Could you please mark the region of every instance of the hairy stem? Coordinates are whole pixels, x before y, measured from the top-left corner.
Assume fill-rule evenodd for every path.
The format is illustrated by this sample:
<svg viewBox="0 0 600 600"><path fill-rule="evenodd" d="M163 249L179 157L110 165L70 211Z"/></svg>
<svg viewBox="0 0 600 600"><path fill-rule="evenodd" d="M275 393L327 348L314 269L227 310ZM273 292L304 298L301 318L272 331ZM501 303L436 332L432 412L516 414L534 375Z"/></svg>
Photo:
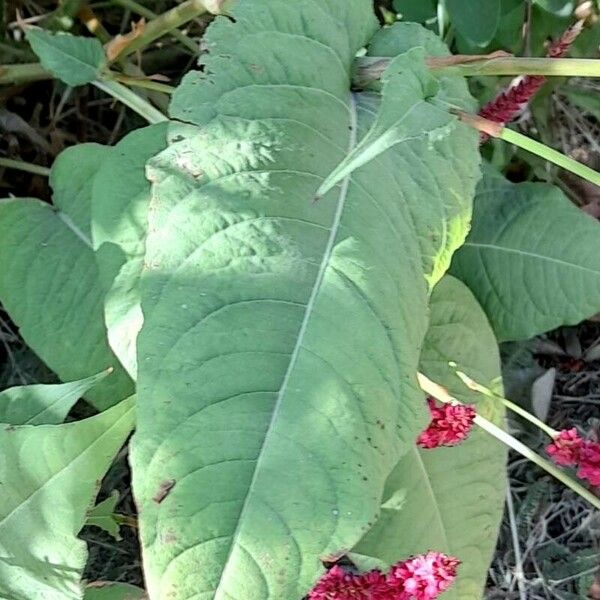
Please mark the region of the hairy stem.
<svg viewBox="0 0 600 600"><path fill-rule="evenodd" d="M9 168L31 173L43 176L50 176L50 169L42 166L29 163L23 161L4 158L0 157L0 167Z"/></svg>
<svg viewBox="0 0 600 600"><path fill-rule="evenodd" d="M589 490L552 463L540 456L524 444L493 423L478 414L475 418L476 424L488 433L544 470L599 510L600 508L600 499ZM438 400L445 403L460 403L457 399L453 398L446 389L430 380L419 372L418 379L421 389Z"/></svg>
<svg viewBox="0 0 600 600"><path fill-rule="evenodd" d="M134 92L119 82L107 79L93 81L93 85L99 89L110 95L130 108L135 112L152 124L168 120L166 116L153 106Z"/></svg>
<svg viewBox="0 0 600 600"><path fill-rule="evenodd" d="M159 16L149 9L134 0L115 0L116 3L149 20L154 20ZM199 45L176 28L169 32L169 34L187 48L194 54L198 54Z"/></svg>
<svg viewBox="0 0 600 600"><path fill-rule="evenodd" d="M142 34L125 47L118 57L123 57L141 49L149 45L154 41L178 28L184 24L198 16L212 11L211 6L207 0L187 0L179 5L162 14L148 23L145 28ZM213 0L212 4L216 4Z"/></svg>
<svg viewBox="0 0 600 600"><path fill-rule="evenodd" d="M535 58L506 56L479 58L475 60L467 55L462 63L455 55L453 62L436 59L428 59L427 63L431 71L466 76L486 76L490 75L501 76L535 75L568 77L572 76L583 77L600 77L600 60L594 59L548 58ZM379 79L389 64L391 59L380 57L361 57L355 60L355 68L354 83L359 87L363 87L369 83Z"/></svg>

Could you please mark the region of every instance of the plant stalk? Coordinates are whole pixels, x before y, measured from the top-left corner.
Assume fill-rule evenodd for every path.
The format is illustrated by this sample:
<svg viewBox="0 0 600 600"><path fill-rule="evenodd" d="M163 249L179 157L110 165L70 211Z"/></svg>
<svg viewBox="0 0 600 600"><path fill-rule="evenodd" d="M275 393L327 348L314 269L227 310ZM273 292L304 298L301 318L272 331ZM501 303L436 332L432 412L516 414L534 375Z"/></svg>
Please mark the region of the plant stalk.
<svg viewBox="0 0 600 600"><path fill-rule="evenodd" d="M193 19L208 12L215 14L213 11L217 10L223 2L204 0L186 0L186 1L162 14L155 19L148 22L142 34L125 47L122 51L116 58L121 58L142 49L158 39L178 28Z"/></svg>
<svg viewBox="0 0 600 600"><path fill-rule="evenodd" d="M43 80L53 79L53 75L43 69L40 63L24 63L22 64L0 65L0 85L11 85Z"/></svg>
<svg viewBox="0 0 600 600"><path fill-rule="evenodd" d="M536 155L600 187L600 173L566 155L524 135L508 128L502 124L494 122L479 116L457 111L460 120L468 125L489 136L504 140Z"/></svg>
<svg viewBox="0 0 600 600"><path fill-rule="evenodd" d="M536 58L493 55L489 57L477 57L475 61L471 55L449 57L453 60L442 60L435 58L427 60L428 67L434 72L466 76L487 76L491 75L500 76L537 75L567 77L600 77L600 59L546 58ZM354 83L359 87L363 87L368 84L379 79L389 64L391 59L382 57L361 57L355 60L355 70Z"/></svg>
<svg viewBox="0 0 600 600"><path fill-rule="evenodd" d="M509 400L496 394L491 390L473 380L464 373L460 371L456 371L457 375L468 388L474 391L491 398L496 401L500 402L508 409L517 414L543 431L553 440L558 432L526 410ZM450 367L456 367L455 363L450 363Z"/></svg>
<svg viewBox="0 0 600 600"><path fill-rule="evenodd" d="M46 167L29 163L23 161L4 158L0 157L0 167L9 168L31 173L38 175L49 177L50 173L50 169Z"/></svg>
<svg viewBox="0 0 600 600"><path fill-rule="evenodd" d="M170 95L174 93L175 88L172 86L145 78L138 78L114 72L110 72L111 79L132 87L137 87L153 91L161 92Z"/></svg>
<svg viewBox="0 0 600 600"><path fill-rule="evenodd" d="M113 0L118 4L147 19L150 21L155 19L159 16L149 9L134 0ZM168 33L183 45L189 49L193 54L197 54L199 50L199 44L195 42L183 33L177 29L174 29Z"/></svg>
<svg viewBox="0 0 600 600"><path fill-rule="evenodd" d="M162 122L168 120L166 116L153 106L134 92L119 82L107 79L103 79L92 82L94 86L110 95L130 108L135 112L146 119L151 124Z"/></svg>
<svg viewBox="0 0 600 600"><path fill-rule="evenodd" d="M541 457L527 446L490 421L478 414L473 421L485 431L544 470L599 510L600 508L600 499L587 489L549 461ZM460 404L460 402L449 394L446 389L430 380L422 374L418 373L418 381L422 390L442 402Z"/></svg>
<svg viewBox="0 0 600 600"><path fill-rule="evenodd" d="M507 127L503 127L500 138L559 166L600 187L600 173L581 163L542 143L532 139Z"/></svg>

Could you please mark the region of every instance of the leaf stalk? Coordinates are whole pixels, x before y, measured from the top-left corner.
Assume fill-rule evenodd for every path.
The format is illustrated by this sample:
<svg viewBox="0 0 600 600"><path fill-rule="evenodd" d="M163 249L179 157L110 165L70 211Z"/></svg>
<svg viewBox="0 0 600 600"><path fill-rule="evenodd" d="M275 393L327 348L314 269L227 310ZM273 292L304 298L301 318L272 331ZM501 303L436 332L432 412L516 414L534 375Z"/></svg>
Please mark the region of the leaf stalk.
<svg viewBox="0 0 600 600"><path fill-rule="evenodd" d="M493 423L480 415L476 415L474 422L485 431L510 448L535 464L569 488L596 508L600 510L600 499L589 490L553 464L536 453L527 446ZM461 404L458 400L450 395L447 390L438 384L428 379L425 375L418 373L418 381L422 390L440 401L446 403Z"/></svg>

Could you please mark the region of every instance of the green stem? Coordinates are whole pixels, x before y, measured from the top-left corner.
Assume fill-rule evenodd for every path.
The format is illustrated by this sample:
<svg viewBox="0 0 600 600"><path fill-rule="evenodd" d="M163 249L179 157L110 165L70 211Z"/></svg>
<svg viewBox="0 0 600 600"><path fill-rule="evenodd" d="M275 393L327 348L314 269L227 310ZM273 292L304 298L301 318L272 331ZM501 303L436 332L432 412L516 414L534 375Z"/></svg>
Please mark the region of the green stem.
<svg viewBox="0 0 600 600"><path fill-rule="evenodd" d="M475 61L466 56L463 64L449 64L447 60L433 59L428 59L428 65L431 71L466 76L486 76L490 75L501 76L536 75L567 77L571 76L584 77L600 77L600 59L547 58L509 57L485 58ZM355 84L361 87L380 78L392 59L381 57L360 57L355 60Z"/></svg>
<svg viewBox="0 0 600 600"><path fill-rule="evenodd" d="M158 15L149 9L134 0L114 0L116 3L149 20L157 19ZM193 54L197 54L199 50L199 45L177 29L174 29L169 32L171 36L189 49Z"/></svg>
<svg viewBox="0 0 600 600"><path fill-rule="evenodd" d="M454 72L464 76L486 76L490 75L503 76L533 75L567 77L600 77L600 60L594 59L552 58L508 57L502 57L451 66L432 67L434 71Z"/></svg>
<svg viewBox="0 0 600 600"><path fill-rule="evenodd" d="M132 87L136 87L164 93L170 95L174 93L175 89L173 86L168 85L148 79L132 77L120 73L110 72L109 74L112 79Z"/></svg>
<svg viewBox="0 0 600 600"><path fill-rule="evenodd" d="M0 85L7 85L18 84L41 80L52 79L53 75L43 69L40 63L22 63L24 64L0 65Z"/></svg>
<svg viewBox="0 0 600 600"><path fill-rule="evenodd" d="M475 416L475 423L488 433L544 470L573 491L586 500L596 508L600 510L600 499L589 490L569 476L562 470L549 461L543 458L533 451L527 446L512 436L496 425L479 415Z"/></svg>
<svg viewBox="0 0 600 600"><path fill-rule="evenodd" d="M22 161L5 158L0 157L0 167L9 168L31 173L43 176L50 176L50 169L42 166L29 163Z"/></svg>
<svg viewBox="0 0 600 600"><path fill-rule="evenodd" d="M106 79L92 81L94 86L115 98L143 117L152 124L168 120L166 116L134 92L118 82Z"/></svg>
<svg viewBox="0 0 600 600"><path fill-rule="evenodd" d="M573 159L541 143L511 129L504 127L501 131L499 137L504 140L532 153L567 170L600 187L600 173Z"/></svg>
<svg viewBox="0 0 600 600"><path fill-rule="evenodd" d="M162 14L155 19L150 21L141 35L133 40L129 45L125 47L118 57L123 57L141 49L147 46L156 40L169 33L198 16L209 12L206 0L188 0Z"/></svg>
<svg viewBox="0 0 600 600"><path fill-rule="evenodd" d="M589 490L569 476L555 465L534 452L527 446L490 421L477 414L474 422L485 431L547 472L588 502L593 506L600 509L600 499ZM449 394L446 389L430 380L419 372L418 379L421 389L430 395L445 403L453 403L460 404L460 402Z"/></svg>
<svg viewBox="0 0 600 600"><path fill-rule="evenodd" d="M533 424L548 435L552 440L559 433L526 410L509 400L495 393L491 390L473 380L464 373L457 370L456 374L469 389L491 398L496 401L500 402L507 408ZM452 368L456 367L456 363L449 363Z"/></svg>

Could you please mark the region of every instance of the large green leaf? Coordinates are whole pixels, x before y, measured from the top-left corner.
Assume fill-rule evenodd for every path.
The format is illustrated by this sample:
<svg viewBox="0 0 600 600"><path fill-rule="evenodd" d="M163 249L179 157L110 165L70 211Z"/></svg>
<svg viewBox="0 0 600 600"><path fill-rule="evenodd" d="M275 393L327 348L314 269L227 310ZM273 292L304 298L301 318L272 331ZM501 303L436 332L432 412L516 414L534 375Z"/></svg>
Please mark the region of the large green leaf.
<svg viewBox="0 0 600 600"><path fill-rule="evenodd" d="M172 115L193 124L173 124L169 147L149 164L153 185L142 296L144 324L138 340L138 429L133 442L134 489L138 505L147 585L151 598L257 598L268 600L301 598L321 571L321 558L347 552L358 542L378 514L384 482L427 419L415 378L421 343L427 327L428 282L440 277L452 251L464 240L478 167L477 136L460 124L443 141L407 141L379 155L316 203L312 201L321 182L371 128L381 104L378 93L351 94L349 73L355 55L376 29L371 0L299 0L257 0L236 4L232 18L217 18L206 34L207 54L203 71L187 75L173 100ZM379 45L397 49L416 37L412 28L398 27ZM449 92L462 107L471 103L464 81L457 79Z"/></svg>
<svg viewBox="0 0 600 600"><path fill-rule="evenodd" d="M369 564L374 558L388 565L403 557L434 549L452 554L462 561L456 584L443 596L449 600L481 600L488 568L495 547L498 529L502 518L506 477L505 473L506 451L502 445L482 430L475 428L468 439L457 447L421 450L414 445L400 461L387 482L380 518L375 527L358 546L353 557L360 564ZM421 371L431 379L446 387L450 393L464 402L476 404L479 413L501 425L503 418L502 409L466 388L448 365L449 361L455 361L463 371L477 381L501 391L499 354L496 340L484 313L466 286L448 275L435 287L431 303L431 320L421 356Z"/></svg>
<svg viewBox="0 0 600 600"><path fill-rule="evenodd" d="M576 324L600 311L600 225L573 205L557 187L539 183L513 184L496 175L488 173L478 192L475 203L472 230L466 242L454 259L452 272L469 286L483 307L500 341L526 339L561 325Z"/></svg>
<svg viewBox="0 0 600 600"><path fill-rule="evenodd" d="M83 85L92 81L97 78L106 61L103 47L99 40L93 37L81 37L62 32L54 34L39 28L28 28L26 35L32 49L39 58L43 67L70 86Z"/></svg>
<svg viewBox="0 0 600 600"><path fill-rule="evenodd" d="M108 370L98 374L82 380L60 384L50 385L38 384L14 387L0 392L0 422L12 425L22 425L59 424L65 419L69 411L80 397L108 375Z"/></svg>
<svg viewBox="0 0 600 600"><path fill-rule="evenodd" d="M133 397L94 417L78 422L59 425L15 426L3 427L0 431L0 480L2 484L2 501L0 505L0 597L16 600L78 600L83 596L80 580L87 554L85 543L76 537L85 521L87 511L97 491L98 484L133 427L134 421Z"/></svg>
<svg viewBox="0 0 600 600"><path fill-rule="evenodd" d="M0 201L0 299L27 343L63 381L79 380L112 366L115 371L86 395L98 408L109 407L133 392L132 383L109 348L104 323L102 302L104 294L89 237L91 181L107 150L95 144L75 147L61 154L53 166L51 180L55 187L54 206L32 199L12 199Z"/></svg>
<svg viewBox="0 0 600 600"><path fill-rule="evenodd" d="M143 266L147 228L147 217L150 194L150 184L145 175L145 165L148 159L160 152L166 145L166 124L162 123L131 132L112 149L96 174L93 185L91 216L92 238L101 277L106 291L104 307L109 342L113 350L132 377L136 379L137 363L135 342L143 321L139 295L139 279Z"/></svg>
<svg viewBox="0 0 600 600"><path fill-rule="evenodd" d="M493 39L499 25L501 10L501 0L480 0L474 4L471 0L446 0L446 6L451 19L451 23L461 35L471 43L478 46L485 46Z"/></svg>

